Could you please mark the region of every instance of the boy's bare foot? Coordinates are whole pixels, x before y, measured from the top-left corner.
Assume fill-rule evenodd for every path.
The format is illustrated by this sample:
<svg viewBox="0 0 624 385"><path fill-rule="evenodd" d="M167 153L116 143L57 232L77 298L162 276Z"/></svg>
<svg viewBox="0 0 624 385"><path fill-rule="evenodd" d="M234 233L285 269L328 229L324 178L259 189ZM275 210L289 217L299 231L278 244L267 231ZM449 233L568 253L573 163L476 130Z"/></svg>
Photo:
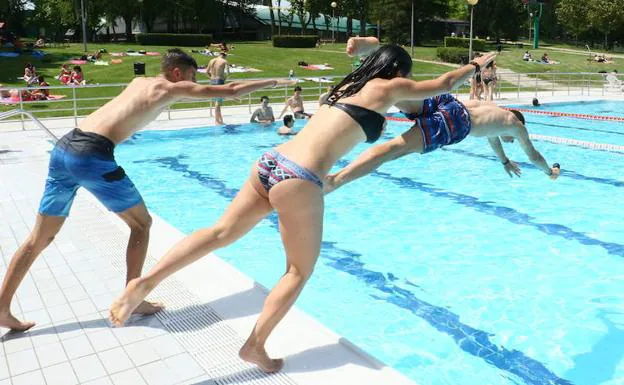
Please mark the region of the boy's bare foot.
<svg viewBox="0 0 624 385"><path fill-rule="evenodd" d="M24 322L20 321L11 314L10 311L0 311L0 327L8 328L14 331L25 331L33 327L36 324L33 322Z"/></svg>
<svg viewBox="0 0 624 385"><path fill-rule="evenodd" d="M241 359L255 364L262 370L267 373L274 373L280 371L284 364L284 359L273 359L269 358L264 348L252 344L249 339L239 351L239 355Z"/></svg>

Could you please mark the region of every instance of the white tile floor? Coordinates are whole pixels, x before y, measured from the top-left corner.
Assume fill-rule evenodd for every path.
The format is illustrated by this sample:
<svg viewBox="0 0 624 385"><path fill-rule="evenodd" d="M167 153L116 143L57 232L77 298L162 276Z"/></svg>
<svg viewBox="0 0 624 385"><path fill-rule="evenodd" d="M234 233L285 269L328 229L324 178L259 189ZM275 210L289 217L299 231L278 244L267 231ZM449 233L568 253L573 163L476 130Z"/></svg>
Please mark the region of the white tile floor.
<svg viewBox="0 0 624 385"><path fill-rule="evenodd" d="M266 375L238 359L237 352L254 323L267 291L215 256L210 256L166 281L154 291L153 298L167 303L167 310L155 317L135 318L124 328L111 328L107 320L107 310L112 300L123 288L125 276L125 250L128 232L121 221L108 212L87 193L79 192L69 218L56 238L35 263L17 292L12 308L16 316L37 322L37 326L27 333L4 333L0 347L0 385L73 384L256 384L414 384L409 380L355 348L299 310L293 308L269 342L268 349L274 355L283 355L287 358L285 371L277 375ZM20 131L21 125L0 134L0 275L4 275L10 259L33 225L47 170L48 153L52 145L45 133L40 131ZM183 235L156 216L146 269L155 264L152 255L160 256ZM288 356L307 352L308 360L323 362L328 348L341 364L315 365L316 369L310 370L299 360L288 361ZM240 317L240 306L252 309ZM60 134L69 128L65 127L54 130Z"/></svg>

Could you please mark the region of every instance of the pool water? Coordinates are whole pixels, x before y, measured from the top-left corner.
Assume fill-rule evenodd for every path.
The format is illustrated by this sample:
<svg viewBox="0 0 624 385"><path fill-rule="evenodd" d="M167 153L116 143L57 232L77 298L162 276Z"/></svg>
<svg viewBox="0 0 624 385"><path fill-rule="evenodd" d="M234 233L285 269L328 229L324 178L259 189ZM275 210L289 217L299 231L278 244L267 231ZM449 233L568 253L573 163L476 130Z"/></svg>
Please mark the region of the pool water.
<svg viewBox="0 0 624 385"><path fill-rule="evenodd" d="M323 244L316 271L296 305L326 325L421 385L456 384L469 385L624 384L624 296L621 284L624 274L624 154L535 141L535 145L549 163L560 162L563 175L554 182L530 164L517 144L505 144L505 151L523 167L523 177L510 179L484 140L469 138L459 144L424 156L411 155L382 166L378 171L327 196ZM117 157L144 196L150 209L186 234L216 221L247 177L252 163L266 150L287 139L276 136L274 127L236 125L171 131L144 131L119 147ZM275 216L270 216L239 242L216 253L265 286L271 288L284 272L285 262ZM606 143L623 144L624 124L526 114L529 132ZM390 122L385 137L390 138L409 128L408 123ZM370 146L360 145L339 164L340 168ZM610 103L590 105L597 110L622 109Z"/></svg>

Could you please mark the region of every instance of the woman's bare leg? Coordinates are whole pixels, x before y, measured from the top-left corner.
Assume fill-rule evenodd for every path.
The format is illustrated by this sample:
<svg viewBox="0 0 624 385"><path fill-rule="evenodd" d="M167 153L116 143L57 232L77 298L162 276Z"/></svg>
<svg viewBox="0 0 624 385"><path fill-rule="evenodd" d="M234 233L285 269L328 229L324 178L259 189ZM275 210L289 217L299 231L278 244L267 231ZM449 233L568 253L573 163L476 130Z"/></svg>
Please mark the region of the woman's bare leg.
<svg viewBox="0 0 624 385"><path fill-rule="evenodd" d="M267 198L261 194L257 188L262 188L256 175L252 175L242 188L216 224L211 227L198 230L185 238L173 247L156 265L147 275L132 280L128 284L123 294L111 305L110 320L114 325L121 326L152 289L167 277L189 264L217 249L225 246L240 238L253 228L258 222L271 212L272 208Z"/></svg>
<svg viewBox="0 0 624 385"><path fill-rule="evenodd" d="M265 300L265 304L257 322L248 339L239 352L241 358L256 364L263 370L267 372L275 372L280 370L283 365L283 359L270 359L265 349L265 344L270 334L292 306L312 273L319 254L322 237L323 212L324 208L322 191L315 185L307 181L297 180L288 180L277 185L270 191L270 200L272 205L278 213L280 222L280 231L287 258L287 270Z"/></svg>

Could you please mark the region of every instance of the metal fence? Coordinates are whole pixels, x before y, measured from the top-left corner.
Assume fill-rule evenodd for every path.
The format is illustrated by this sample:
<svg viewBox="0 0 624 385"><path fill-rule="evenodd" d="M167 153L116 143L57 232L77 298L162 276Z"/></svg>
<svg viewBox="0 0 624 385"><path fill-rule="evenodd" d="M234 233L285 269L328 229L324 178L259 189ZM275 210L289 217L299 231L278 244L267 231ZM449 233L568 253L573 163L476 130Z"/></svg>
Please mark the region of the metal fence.
<svg viewBox="0 0 624 385"><path fill-rule="evenodd" d="M13 90L18 91L19 99L13 100L2 99L6 104L0 107L0 112L15 108L26 111L35 118L58 117L73 118L76 125L79 117L87 115L119 94L129 84L125 83L87 85L76 87L61 86L39 87L0 88L0 92L9 93ZM519 99L528 95L541 96L562 96L575 95L600 96L613 92L623 95L621 89L610 89L603 74L589 73L509 73L499 72L496 93L497 98L503 97ZM291 96L294 86L285 86L280 88L259 90L236 100L227 101L223 108L234 107L247 107L249 114L259 104L261 96L267 95L273 104L282 106L286 98ZM304 101L318 100L319 96L326 91L327 86L334 84L344 76L328 76L315 79L319 82L314 85L307 84L301 88ZM206 110L207 118L213 115L213 101L209 99L203 100L185 100L175 103L165 111L167 118L171 120L171 112L195 109ZM51 94L60 90L66 96L61 99L37 101L24 100L22 91L32 91L36 89L49 89ZM416 80L434 79L440 74L418 74L412 77ZM457 89L454 93L463 94L470 92L467 83ZM20 119L24 128L24 116L20 115ZM208 83L206 80L198 83Z"/></svg>

